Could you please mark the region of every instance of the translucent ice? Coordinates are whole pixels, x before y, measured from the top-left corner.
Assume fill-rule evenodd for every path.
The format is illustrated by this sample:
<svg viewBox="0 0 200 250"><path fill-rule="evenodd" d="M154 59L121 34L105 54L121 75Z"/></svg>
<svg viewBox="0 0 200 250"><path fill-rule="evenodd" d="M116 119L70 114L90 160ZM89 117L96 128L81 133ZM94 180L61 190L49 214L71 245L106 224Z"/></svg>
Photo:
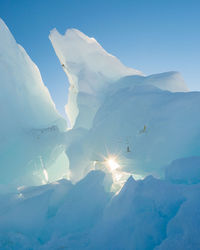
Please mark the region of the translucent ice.
<svg viewBox="0 0 200 250"><path fill-rule="evenodd" d="M66 129L66 123L57 112L48 90L43 83L40 73L37 67L31 60L22 47L18 45L8 29L2 20L0 20L0 109L1 113L0 138L0 183L16 185L20 184L41 183L44 178L43 173L42 164L48 167L63 150L62 146L60 133Z"/></svg>
<svg viewBox="0 0 200 250"><path fill-rule="evenodd" d="M70 132L71 135L76 134L81 131L79 139L67 145L67 154L69 158L69 162L72 173L72 177L80 179L91 167L94 161L102 162L104 157L111 155L117 155L124 171L142 176L149 174L160 176L164 175L163 167L178 158L196 155L200 155L199 131L200 125L200 120L198 116L198 111L200 96L200 92L189 92L184 80L178 72L168 72L147 76L143 76L139 71L125 67L117 58L107 53L97 42L94 38L90 38L77 30L73 29L67 31L64 36L60 35L55 29L50 33L50 39L70 82L69 95L67 110L73 128Z"/></svg>
<svg viewBox="0 0 200 250"><path fill-rule="evenodd" d="M91 127L93 118L100 104L106 88L112 83L115 82L122 77L130 75L142 75L142 73L137 70L126 67L114 56L106 52L94 38L90 38L78 30L74 29L69 29L63 36L54 28L49 36L53 46L62 66L68 77L70 85L69 92L68 103L66 106L66 110L72 126L89 128ZM178 73L174 72L173 74L169 73L153 75L147 78L140 78L147 84L152 84L161 88L175 92L178 91L187 91L187 88L182 78Z"/></svg>
<svg viewBox="0 0 200 250"><path fill-rule="evenodd" d="M73 128L65 132L66 124L58 114L47 90L43 84L38 70L22 48L17 45L4 23L1 20L0 33L2 40L0 47L0 69L1 79L0 106L2 110L0 152L0 249L85 249L89 250L106 249L154 249L158 250L177 249L200 249L199 233L200 229L200 177L199 173L200 159L200 143L199 136L200 120L199 116L200 92L189 92L181 76L176 71L143 77L140 72L125 67L114 57L108 54L93 38L89 38L77 30L69 30L64 37L54 30L50 37L60 61L70 80L70 90L67 111ZM63 179L53 182L67 172L68 159L64 152L64 148L69 158L70 180ZM118 193L111 193L112 178L118 188ZM22 185L13 191L8 183ZM46 185L25 187L24 184L37 184L42 182ZM155 178L149 173L163 178Z"/></svg>
<svg viewBox="0 0 200 250"><path fill-rule="evenodd" d="M100 94L109 83L111 81L116 80L125 75L141 74L139 71L125 67L117 58L106 52L96 40L88 37L76 29L67 30L66 34L63 36L58 33L56 29L51 30L50 39L62 66L68 77L70 85L69 92L68 103L66 107L67 114L70 120L72 126L90 128L92 123L92 120L100 104L101 95Z"/></svg>

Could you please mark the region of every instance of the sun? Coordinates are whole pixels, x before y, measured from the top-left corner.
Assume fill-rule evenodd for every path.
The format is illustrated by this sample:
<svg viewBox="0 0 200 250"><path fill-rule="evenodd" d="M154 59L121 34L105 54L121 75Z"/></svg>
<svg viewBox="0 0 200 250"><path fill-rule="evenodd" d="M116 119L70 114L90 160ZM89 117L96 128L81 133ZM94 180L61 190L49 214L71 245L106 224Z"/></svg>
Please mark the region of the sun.
<svg viewBox="0 0 200 250"><path fill-rule="evenodd" d="M111 172L112 172L116 170L121 166L119 165L114 157L110 157L106 160L106 164Z"/></svg>

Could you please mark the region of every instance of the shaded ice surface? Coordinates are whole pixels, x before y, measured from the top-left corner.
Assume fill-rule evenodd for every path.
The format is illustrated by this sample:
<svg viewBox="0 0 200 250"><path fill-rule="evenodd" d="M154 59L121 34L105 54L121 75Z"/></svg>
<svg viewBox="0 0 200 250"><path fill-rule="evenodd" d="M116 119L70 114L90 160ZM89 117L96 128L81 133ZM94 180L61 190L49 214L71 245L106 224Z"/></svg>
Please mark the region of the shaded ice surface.
<svg viewBox="0 0 200 250"><path fill-rule="evenodd" d="M199 249L200 245L199 235L200 229L200 211L199 193L200 183L182 184L176 184L170 181L156 179L150 175L143 180L135 180L131 176L117 195L107 191L109 184L105 179L105 174L101 171L92 171L83 179L74 185L71 182L64 179L57 182L37 187L21 188L17 193L4 196L0 195L0 249L117 249Z"/></svg>
<svg viewBox="0 0 200 250"><path fill-rule="evenodd" d="M0 107L1 111L0 154L0 249L24 250L75 249L135 250L152 249L166 250L173 249L200 249L199 235L200 231L200 146L199 134L200 122L199 113L200 96L199 92L190 92L180 74L176 72L169 72L147 76L137 70L125 67L117 58L107 53L94 38L90 38L75 29L68 30L64 36L59 34L54 28L50 35L50 39L57 55L70 83L68 101L66 108L71 128L67 130L66 122L58 113L47 89L43 83L38 69L21 46L17 44L4 23L0 21Z"/></svg>
<svg viewBox="0 0 200 250"><path fill-rule="evenodd" d="M57 157L63 150L61 140L61 134L66 128L66 123L57 112L48 90L43 83L40 73L36 65L32 62L30 58L22 47L18 45L8 29L2 20L0 20L0 111L1 115L0 134L0 184L12 184L12 186L30 184L41 184L43 180L43 168L47 168Z"/></svg>

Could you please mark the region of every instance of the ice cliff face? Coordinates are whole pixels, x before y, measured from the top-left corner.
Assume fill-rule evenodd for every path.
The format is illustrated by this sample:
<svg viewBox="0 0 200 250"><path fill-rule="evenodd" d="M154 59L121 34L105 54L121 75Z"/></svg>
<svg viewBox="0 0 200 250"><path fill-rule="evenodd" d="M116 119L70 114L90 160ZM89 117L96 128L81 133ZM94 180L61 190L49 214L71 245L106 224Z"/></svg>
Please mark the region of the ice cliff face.
<svg viewBox="0 0 200 250"><path fill-rule="evenodd" d="M18 45L8 29L2 20L0 20L0 111L1 115L0 134L0 183L8 184L8 183L16 185L20 183L34 183L33 179L38 179L37 183L41 183L42 176L37 178L42 170L42 163L47 168L51 161L54 161L61 150L59 147L60 141L59 136L60 132L66 130L66 123L57 112L48 90L43 83L40 73L36 65L32 62L30 58L22 47ZM41 159L45 162L41 163Z"/></svg>

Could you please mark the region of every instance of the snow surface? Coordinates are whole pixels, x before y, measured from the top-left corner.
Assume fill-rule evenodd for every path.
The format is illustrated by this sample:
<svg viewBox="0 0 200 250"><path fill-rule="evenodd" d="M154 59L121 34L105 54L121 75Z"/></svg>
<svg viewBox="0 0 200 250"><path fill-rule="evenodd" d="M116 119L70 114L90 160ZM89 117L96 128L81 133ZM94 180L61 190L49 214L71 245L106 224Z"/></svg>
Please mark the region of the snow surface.
<svg viewBox="0 0 200 250"><path fill-rule="evenodd" d="M63 37L54 29L50 35L50 39L70 82L68 103L66 109L72 128L66 131L66 122L59 115L47 89L43 83L38 69L25 52L15 41L5 24L0 19L0 107L1 111L0 152L0 249L29 250L65 249L76 250L80 249L137 250L152 249L167 250L171 249L194 250L200 249L200 204L199 200L200 192L200 120L199 116L200 92L189 92L180 74L176 72L169 72L147 76L136 70L125 67L117 58L107 53L95 40L74 29L68 30Z"/></svg>

